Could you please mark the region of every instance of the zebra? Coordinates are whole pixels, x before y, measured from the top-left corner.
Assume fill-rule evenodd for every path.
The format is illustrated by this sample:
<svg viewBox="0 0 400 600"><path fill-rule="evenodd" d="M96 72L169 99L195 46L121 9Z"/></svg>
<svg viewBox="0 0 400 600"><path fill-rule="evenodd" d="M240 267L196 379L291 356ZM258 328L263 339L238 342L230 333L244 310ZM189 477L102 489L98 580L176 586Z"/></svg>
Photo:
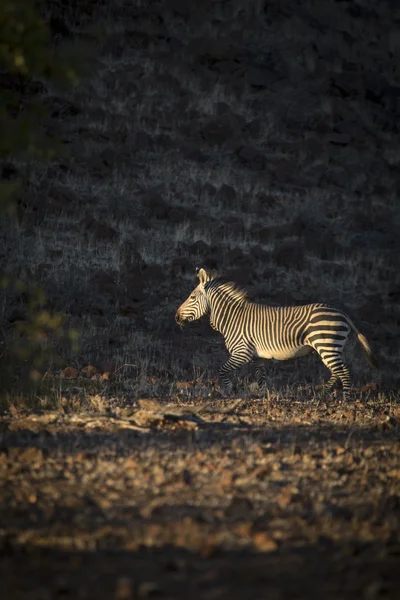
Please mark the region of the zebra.
<svg viewBox="0 0 400 600"><path fill-rule="evenodd" d="M226 363L222 365L219 371L219 379L228 394L233 390L232 371L253 360L256 362L255 373L258 384L264 394L266 384L264 366L264 359L286 360L304 356L316 351L332 375L322 388L329 390L338 382L342 383L344 401L348 398L351 387L350 373L342 358L342 352L351 330L355 332L360 343L371 366L376 367L368 341L343 311L322 303L277 307L254 303L249 300L246 292L233 282L227 281L212 272L206 272L205 268L196 269L199 283L186 300L178 309L175 316L176 323L181 326L209 314L211 327L222 334L230 356Z"/></svg>

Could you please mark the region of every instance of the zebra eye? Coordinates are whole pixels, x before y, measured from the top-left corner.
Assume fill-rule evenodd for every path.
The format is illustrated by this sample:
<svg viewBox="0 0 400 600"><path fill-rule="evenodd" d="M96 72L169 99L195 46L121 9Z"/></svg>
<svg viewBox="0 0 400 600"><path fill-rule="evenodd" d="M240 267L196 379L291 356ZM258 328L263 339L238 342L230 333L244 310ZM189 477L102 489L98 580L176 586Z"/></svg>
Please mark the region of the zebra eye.
<svg viewBox="0 0 400 600"><path fill-rule="evenodd" d="M196 297L196 294L191 294L190 298L193 299L197 298Z"/></svg>

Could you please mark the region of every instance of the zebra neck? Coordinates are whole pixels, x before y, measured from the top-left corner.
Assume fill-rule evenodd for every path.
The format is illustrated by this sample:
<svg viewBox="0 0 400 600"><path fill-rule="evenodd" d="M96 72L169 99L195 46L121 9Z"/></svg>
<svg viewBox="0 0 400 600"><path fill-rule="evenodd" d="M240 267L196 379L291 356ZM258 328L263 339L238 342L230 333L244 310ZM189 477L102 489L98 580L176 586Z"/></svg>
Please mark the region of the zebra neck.
<svg viewBox="0 0 400 600"><path fill-rule="evenodd" d="M210 324L213 329L220 332L224 337L232 328L232 321L237 319L242 312L244 303L243 302L233 301L229 298L218 297L210 299Z"/></svg>

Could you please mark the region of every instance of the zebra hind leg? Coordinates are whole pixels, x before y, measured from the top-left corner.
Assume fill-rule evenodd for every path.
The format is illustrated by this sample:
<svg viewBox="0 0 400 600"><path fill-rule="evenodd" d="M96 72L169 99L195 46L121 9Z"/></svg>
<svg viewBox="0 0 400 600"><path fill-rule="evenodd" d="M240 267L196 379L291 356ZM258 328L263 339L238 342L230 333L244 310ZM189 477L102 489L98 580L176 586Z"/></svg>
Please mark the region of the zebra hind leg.
<svg viewBox="0 0 400 600"><path fill-rule="evenodd" d="M340 374L338 375L342 384L343 390L343 399L344 401L348 400L350 394L351 388L351 379L350 372L346 365L342 362L342 368Z"/></svg>
<svg viewBox="0 0 400 600"><path fill-rule="evenodd" d="M256 360L255 363L254 371L257 384L258 384L260 395L263 396L265 395L266 388L265 365L263 360Z"/></svg>
<svg viewBox="0 0 400 600"><path fill-rule="evenodd" d="M321 356L323 363L328 367L331 372L331 376L326 384L326 389L331 389L338 379L340 380L343 390L343 399L345 402L348 398L351 388L351 379L350 372L343 360L340 354L337 354L324 357Z"/></svg>
<svg viewBox="0 0 400 600"><path fill-rule="evenodd" d="M339 377L336 375L334 375L332 374L328 381L325 382L322 386L322 387L324 390L325 391L329 391L334 387L336 383L340 381Z"/></svg>

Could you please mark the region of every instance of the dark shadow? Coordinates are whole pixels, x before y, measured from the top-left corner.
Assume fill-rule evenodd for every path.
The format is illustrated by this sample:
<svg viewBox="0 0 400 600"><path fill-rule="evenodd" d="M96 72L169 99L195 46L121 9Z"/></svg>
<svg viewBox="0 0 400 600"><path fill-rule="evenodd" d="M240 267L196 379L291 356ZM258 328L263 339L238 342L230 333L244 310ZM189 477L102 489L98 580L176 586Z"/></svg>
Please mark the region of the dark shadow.
<svg viewBox="0 0 400 600"><path fill-rule="evenodd" d="M5 428L0 443L0 452L5 451L9 453L15 449L34 446L48 451L57 450L68 453L83 450L94 453L111 446L118 456L127 456L132 448L161 448L177 449L195 446L200 449L214 447L218 449L225 448L234 442L239 445L250 440L264 445L270 444L273 452L292 446L308 445L311 440L315 443L331 441L350 447L361 440L368 444L390 439L398 440L398 424L391 425L390 420L385 424L386 415L382 415L382 424L378 426L376 421L370 425L357 423L357 409L350 405L342 409L352 414L350 422L348 418L341 425L339 417L334 423L318 422L303 425L297 422L290 422L286 425L280 421L269 420L266 413L266 421L259 425L249 424L245 421L246 415L242 413L240 407L228 415L223 415L221 421L213 422L207 414L196 416L197 429L173 428L152 428L134 431L124 429L112 431L85 430L78 428L68 431L58 431L50 432L44 425L41 430L21 429L12 432Z"/></svg>
<svg viewBox="0 0 400 600"><path fill-rule="evenodd" d="M85 598L93 600L126 600L138 598L199 599L261 600L274 599L335 599L374 598L397 599L400 587L399 550L395 544L384 545L352 541L345 545L321 539L318 543L303 547L291 547L266 553L207 549L203 552L193 552L167 545L152 550L144 548L133 551L113 549L100 549L88 551L62 551L52 548L41 549L31 546L16 547L4 543L0 558L0 598L18 600L38 600L58 598Z"/></svg>

